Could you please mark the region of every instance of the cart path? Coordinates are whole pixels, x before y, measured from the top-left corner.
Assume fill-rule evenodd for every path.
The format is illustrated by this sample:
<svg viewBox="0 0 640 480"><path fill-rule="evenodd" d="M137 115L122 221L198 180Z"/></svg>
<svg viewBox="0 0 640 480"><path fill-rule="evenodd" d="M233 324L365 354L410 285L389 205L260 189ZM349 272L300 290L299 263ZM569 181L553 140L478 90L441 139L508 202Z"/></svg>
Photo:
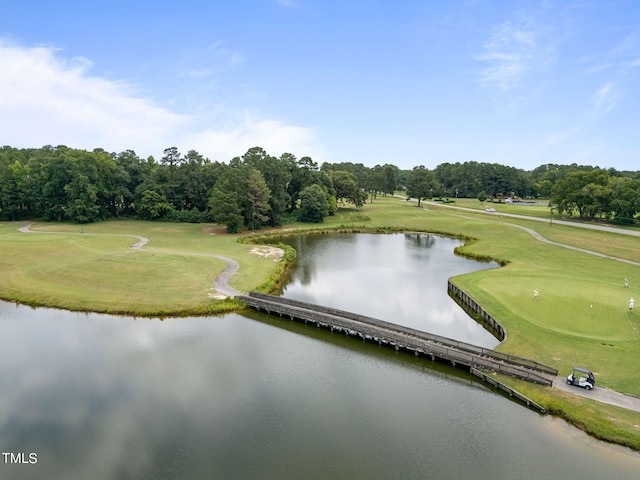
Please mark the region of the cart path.
<svg viewBox="0 0 640 480"><path fill-rule="evenodd" d="M603 231L607 232L640 237L640 231L636 230L630 230L612 226L591 224L561 220L553 220L553 224L556 224L586 229ZM534 221L548 223L550 219L509 213L495 212L502 217L508 217ZM472 212L475 213L486 213L481 210L464 207L461 207L449 205L444 205L434 202L426 201L422 203L432 206ZM407 198L401 196L398 198Z"/></svg>
<svg viewBox="0 0 640 480"><path fill-rule="evenodd" d="M629 264L636 266L640 266L640 262L601 253L574 246L552 241L546 238L536 231L530 228L517 224L488 219L485 219L485 221L498 223L519 228L528 233L537 240L552 245L612 260ZM586 224L559 220L554 220L553 223L575 227L621 234L640 237L640 231L636 231L607 226ZM500 213L499 215L503 217L508 217L547 223L547 219L516 214ZM434 202L423 202L423 203L442 208L448 208L463 211L467 211L475 213L484 213L476 209L446 205L441 205ZM472 220L479 220L478 217L469 217L462 215L457 215L461 217Z"/></svg>
<svg viewBox="0 0 640 480"><path fill-rule="evenodd" d="M552 245L604 258L637 266L640 266L640 262L630 260L623 258L597 252L570 245L552 241L544 237L536 231L530 228L521 225L505 222L500 222L493 220L489 220L487 221L518 228L530 234L534 239ZM477 220L477 218L456 214L456 215L466 219ZM633 234L640 233L640 232L633 232Z"/></svg>
<svg viewBox="0 0 640 480"><path fill-rule="evenodd" d="M553 383L553 388L579 396L591 399L600 402L639 412L640 412L640 397L630 395L621 393L605 388L597 386L592 390L588 391L583 388L566 384L566 377L557 376Z"/></svg>
<svg viewBox="0 0 640 480"><path fill-rule="evenodd" d="M127 237L128 238L133 237L138 241L130 246L131 249L138 250L144 252L199 256L219 259L224 261L226 265L223 271L216 276L213 282L213 288L219 292L221 298L228 297L234 297L243 293L230 286L230 281L233 276L239 269L239 264L235 260L228 257L213 254L157 249L141 248L151 241L146 237L130 234L81 233L80 235ZM32 223L25 223L17 230L23 233L29 233L44 234L48 233L55 234L62 234L77 235L77 233L71 232L41 231L37 231L31 230Z"/></svg>

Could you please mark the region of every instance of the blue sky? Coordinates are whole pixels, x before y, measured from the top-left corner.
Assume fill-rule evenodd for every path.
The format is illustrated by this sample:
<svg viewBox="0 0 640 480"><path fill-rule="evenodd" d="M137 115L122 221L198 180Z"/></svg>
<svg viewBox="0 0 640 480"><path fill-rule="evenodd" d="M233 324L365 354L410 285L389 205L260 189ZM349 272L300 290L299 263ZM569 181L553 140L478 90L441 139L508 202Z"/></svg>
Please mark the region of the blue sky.
<svg viewBox="0 0 640 480"><path fill-rule="evenodd" d="M449 1L421 0L369 1L297 0L67 1L1 0L0 45L0 144L18 147L38 147L49 144L112 151L135 150L138 155L160 158L165 147L177 146L183 154L192 148L212 160L227 161L259 145L275 156L288 152L323 162L361 162L368 166L391 163L407 169L421 164L431 168L445 162L493 162L530 170L545 163L574 163L626 170L640 170L640 3L634 0L498 1L469 0Z"/></svg>

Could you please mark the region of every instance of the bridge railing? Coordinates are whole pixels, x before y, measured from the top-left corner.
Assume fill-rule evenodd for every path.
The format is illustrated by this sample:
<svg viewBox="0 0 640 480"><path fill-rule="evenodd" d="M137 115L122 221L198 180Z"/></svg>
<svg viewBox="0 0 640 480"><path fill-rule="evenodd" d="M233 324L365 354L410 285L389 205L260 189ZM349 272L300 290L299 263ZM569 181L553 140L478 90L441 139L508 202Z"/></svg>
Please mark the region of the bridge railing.
<svg viewBox="0 0 640 480"><path fill-rule="evenodd" d="M488 349L464 342L406 327L381 320L333 308L256 292L251 292L248 296L273 305L272 311L320 323L327 320L321 315L331 315L331 325L345 329L390 339L411 348L419 350L425 346L420 340L430 342L429 349L432 353L445 352L454 360L469 365L476 363L473 356L460 356L460 351L474 355L485 357L485 363L491 364L490 368L517 376L523 377L521 373L516 374L498 361L526 367L553 375L557 375L557 370L534 361ZM529 380L544 378L532 372ZM548 380L544 379L542 383L547 384ZM411 341L412 337L418 342ZM401 335L392 335L396 332ZM268 304L265 309L269 310ZM357 325L350 322L357 322Z"/></svg>

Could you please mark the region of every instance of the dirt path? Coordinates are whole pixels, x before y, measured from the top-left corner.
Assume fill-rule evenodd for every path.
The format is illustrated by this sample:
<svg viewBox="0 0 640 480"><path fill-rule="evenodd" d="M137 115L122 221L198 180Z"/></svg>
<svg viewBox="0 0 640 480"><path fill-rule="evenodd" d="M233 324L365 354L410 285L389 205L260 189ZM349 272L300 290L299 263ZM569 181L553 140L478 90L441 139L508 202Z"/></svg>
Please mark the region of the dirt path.
<svg viewBox="0 0 640 480"><path fill-rule="evenodd" d="M130 248L144 252L174 254L200 256L214 258L222 260L226 263L225 269L219 274L215 278L213 282L213 288L219 292L219 295L215 295L216 298L234 297L238 295L242 295L242 293L231 286L230 281L233 276L239 269L239 264L234 260L230 258L218 255L192 252L177 251L157 249L141 248L151 241L148 238L136 235L126 234L111 234L89 233L82 233L81 235L128 237L136 238L138 241L130 246ZM18 230L23 233L49 234L62 234L77 235L76 233L68 232L40 231L35 231L31 230L31 223L24 223Z"/></svg>

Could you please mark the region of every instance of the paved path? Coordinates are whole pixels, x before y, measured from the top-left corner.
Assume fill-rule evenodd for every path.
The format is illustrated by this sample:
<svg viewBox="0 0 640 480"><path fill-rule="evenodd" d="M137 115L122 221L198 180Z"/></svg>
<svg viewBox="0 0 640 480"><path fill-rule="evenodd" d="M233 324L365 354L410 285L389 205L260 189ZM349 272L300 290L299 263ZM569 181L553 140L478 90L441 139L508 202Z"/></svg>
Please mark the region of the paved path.
<svg viewBox="0 0 640 480"><path fill-rule="evenodd" d="M243 293L230 286L230 280L234 274L238 271L239 265L236 261L230 258L218 255L201 253L177 251L168 250L143 248L150 240L145 237L127 234L111 234L89 233L84 233L80 235L92 235L124 237L132 237L137 239L138 241L130 246L131 249L147 252L186 255L201 256L220 259L226 263L225 269L214 278L213 287L224 297L234 297L241 294ZM69 232L41 231L35 231L31 230L31 223L24 223L18 230L23 233L36 233L43 234L47 233L54 234L64 234L77 235L77 233Z"/></svg>
<svg viewBox="0 0 640 480"><path fill-rule="evenodd" d="M487 217L484 221L494 222L519 228L528 233L536 239L543 242L556 246L625 263L640 267L640 262L634 261L581 248L548 240L536 231L530 228L513 223L499 222L490 218L496 213L486 213ZM552 223L574 227L640 237L640 231L634 230L629 230L616 227L574 222L559 220L554 220ZM426 205L471 212L479 214L485 213L480 210L464 207L460 207L425 201L421 203ZM516 214L502 213L498 213L502 217L508 217L547 223L547 219ZM478 217L471 217L461 216L473 220L478 220ZM405 198L397 195L395 195L400 198Z"/></svg>
<svg viewBox="0 0 640 480"><path fill-rule="evenodd" d="M564 225L573 227L589 229L640 237L640 230L630 230L617 227L585 223L560 220L553 220L552 223L555 224ZM549 223L549 219L509 213L495 212L497 213L486 213L488 215L499 215L503 217L508 217L528 220L546 223ZM454 209L476 213L485 213L481 210L464 207L461 207L449 205L444 205L434 202L421 202L424 204L437 207Z"/></svg>
<svg viewBox="0 0 640 480"><path fill-rule="evenodd" d="M568 385L565 377L557 376L553 383L553 387L566 392L600 402L605 403L640 412L640 397L624 394L605 388L597 386L592 390L588 391L579 387Z"/></svg>
<svg viewBox="0 0 640 480"><path fill-rule="evenodd" d="M601 253L557 242L552 241L544 237L536 231L530 228L517 224L505 222L500 222L489 218L485 221L493 222L518 228L528 233L537 240L552 245L612 260L629 264L636 266L640 266L640 262ZM630 231L613 227L609 227L585 224L578 224L570 222L559 221L555 223L566 224L583 228L626 234L634 236L640 236L640 232L636 231ZM534 217L511 214L500 214L503 216L508 216L521 219L542 221L546 222L546 220ZM449 207L462 210L478 212L477 210L461 207ZM460 217L477 221L478 217L471 217L460 215Z"/></svg>

